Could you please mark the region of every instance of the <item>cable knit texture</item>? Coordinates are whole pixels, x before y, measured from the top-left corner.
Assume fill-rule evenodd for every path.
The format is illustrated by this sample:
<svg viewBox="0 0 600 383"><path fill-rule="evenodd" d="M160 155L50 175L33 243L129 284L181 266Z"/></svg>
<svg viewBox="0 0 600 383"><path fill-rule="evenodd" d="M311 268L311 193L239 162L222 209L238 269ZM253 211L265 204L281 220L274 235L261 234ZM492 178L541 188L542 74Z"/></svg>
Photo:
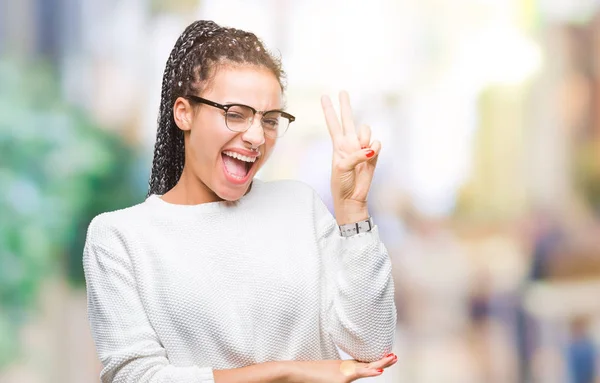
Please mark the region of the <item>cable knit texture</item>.
<svg viewBox="0 0 600 383"><path fill-rule="evenodd" d="M137 383L141 382L200 383L213 382L213 370L236 368L269 361L340 359L336 345L357 360L373 362L391 351L396 319L390 261L377 229L348 238L341 237L335 220L315 192L306 184L296 181L265 182L255 179L250 192L236 202L216 202L190 206L169 204L156 195L133 207L97 216L89 225L83 258L87 289L89 322L103 368L101 382Z"/></svg>

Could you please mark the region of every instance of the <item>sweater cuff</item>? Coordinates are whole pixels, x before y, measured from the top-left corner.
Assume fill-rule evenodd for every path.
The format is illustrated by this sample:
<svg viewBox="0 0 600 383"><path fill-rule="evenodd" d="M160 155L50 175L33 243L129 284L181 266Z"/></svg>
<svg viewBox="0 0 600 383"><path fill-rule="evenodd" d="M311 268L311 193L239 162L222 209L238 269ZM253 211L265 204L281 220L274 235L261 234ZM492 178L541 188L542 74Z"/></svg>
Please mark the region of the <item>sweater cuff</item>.
<svg viewBox="0 0 600 383"><path fill-rule="evenodd" d="M209 367L197 367L195 373L195 377L194 382L197 383L214 383L214 380L213 369Z"/></svg>
<svg viewBox="0 0 600 383"><path fill-rule="evenodd" d="M380 240L378 226L374 225L370 231L361 233L347 237L340 235L338 229L338 234L342 242L342 246L345 248L352 247L359 247L366 246L381 242Z"/></svg>

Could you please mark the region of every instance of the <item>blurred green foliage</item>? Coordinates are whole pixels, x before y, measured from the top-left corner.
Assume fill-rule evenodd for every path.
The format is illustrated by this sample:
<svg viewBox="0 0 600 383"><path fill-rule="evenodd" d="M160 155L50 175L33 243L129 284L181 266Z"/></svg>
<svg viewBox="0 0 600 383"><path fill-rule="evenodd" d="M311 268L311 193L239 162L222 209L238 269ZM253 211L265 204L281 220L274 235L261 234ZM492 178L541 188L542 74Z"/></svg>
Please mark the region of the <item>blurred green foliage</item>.
<svg viewBox="0 0 600 383"><path fill-rule="evenodd" d="M93 217L102 212L125 207L141 201L145 192L145 186L136 176L137 152L116 135L100 128L82 111L61 100L60 87L53 69L42 63L22 62L5 60L0 62L0 164L0 312L0 367L18 355L18 329L25 321L30 311L34 309L41 282L50 275L57 273L67 276L72 285L82 287L84 283L82 264L82 251L88 224Z"/></svg>

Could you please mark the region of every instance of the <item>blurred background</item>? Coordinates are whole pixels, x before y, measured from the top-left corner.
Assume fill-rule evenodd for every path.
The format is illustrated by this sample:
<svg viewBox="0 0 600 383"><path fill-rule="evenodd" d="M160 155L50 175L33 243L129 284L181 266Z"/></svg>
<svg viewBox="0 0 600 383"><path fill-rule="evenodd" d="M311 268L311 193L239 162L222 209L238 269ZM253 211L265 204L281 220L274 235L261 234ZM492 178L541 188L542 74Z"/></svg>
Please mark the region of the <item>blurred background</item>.
<svg viewBox="0 0 600 383"><path fill-rule="evenodd" d="M600 0L242 0L0 0L0 383L97 382L100 368L87 324L85 286L81 262L86 227L94 215L144 201L155 135L163 68L175 40L191 21L202 18L255 32L281 58L288 74L287 107L297 118L258 177L263 179L296 178L313 185L329 206L330 141L320 107L321 93L336 97L340 89L349 90L357 120L369 124L383 147L370 197L371 210L393 261L398 314L395 349L400 361L373 382L564 382L581 383L598 382L600 333Z"/></svg>

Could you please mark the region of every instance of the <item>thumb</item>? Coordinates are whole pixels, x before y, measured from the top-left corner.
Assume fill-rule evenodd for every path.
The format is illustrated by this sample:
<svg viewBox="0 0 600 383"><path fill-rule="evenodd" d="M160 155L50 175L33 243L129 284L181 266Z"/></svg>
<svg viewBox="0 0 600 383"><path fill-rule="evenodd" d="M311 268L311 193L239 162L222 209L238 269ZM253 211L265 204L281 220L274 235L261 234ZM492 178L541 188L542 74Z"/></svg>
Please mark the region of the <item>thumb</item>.
<svg viewBox="0 0 600 383"><path fill-rule="evenodd" d="M384 371L384 369L380 368L358 367L357 367L355 371L355 375L358 379L372 377L380 376Z"/></svg>
<svg viewBox="0 0 600 383"><path fill-rule="evenodd" d="M375 151L375 155L368 160L370 164L374 167L376 166L382 147L381 142L376 140L371 145L371 149Z"/></svg>

